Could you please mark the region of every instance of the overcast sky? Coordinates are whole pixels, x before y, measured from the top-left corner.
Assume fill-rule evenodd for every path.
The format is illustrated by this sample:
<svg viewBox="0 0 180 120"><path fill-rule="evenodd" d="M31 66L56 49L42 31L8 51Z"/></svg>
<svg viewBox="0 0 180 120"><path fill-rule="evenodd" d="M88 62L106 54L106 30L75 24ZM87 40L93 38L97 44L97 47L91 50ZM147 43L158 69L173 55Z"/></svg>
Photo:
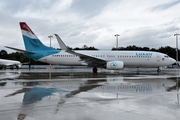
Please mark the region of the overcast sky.
<svg viewBox="0 0 180 120"><path fill-rule="evenodd" d="M10 46L22 49L24 49L24 43L23 43L21 31L19 26L19 22L26 22L32 30L45 45L49 46L50 42L48 36L53 34L52 43L53 48L59 48L58 42L55 38L54 33L58 34L68 47L81 47L84 45L93 46L99 49L110 49L116 46L116 41L115 34L120 34L119 39L119 45L117 46L125 47L129 45L134 45L142 47L158 48L162 46L170 46L175 48L176 44L174 34L176 33L180 33L180 0L1 0L0 5L0 41L1 39L0 47L1 51L3 49L9 52L15 52L4 47L5 46Z"/></svg>

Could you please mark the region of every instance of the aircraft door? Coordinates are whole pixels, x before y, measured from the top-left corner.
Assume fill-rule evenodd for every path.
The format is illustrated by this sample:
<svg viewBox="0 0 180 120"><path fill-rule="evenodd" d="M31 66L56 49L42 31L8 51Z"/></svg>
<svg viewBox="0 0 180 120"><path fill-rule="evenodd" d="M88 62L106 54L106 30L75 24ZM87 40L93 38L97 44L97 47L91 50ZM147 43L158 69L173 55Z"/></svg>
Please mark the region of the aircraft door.
<svg viewBox="0 0 180 120"><path fill-rule="evenodd" d="M157 54L157 61L160 62L160 54Z"/></svg>

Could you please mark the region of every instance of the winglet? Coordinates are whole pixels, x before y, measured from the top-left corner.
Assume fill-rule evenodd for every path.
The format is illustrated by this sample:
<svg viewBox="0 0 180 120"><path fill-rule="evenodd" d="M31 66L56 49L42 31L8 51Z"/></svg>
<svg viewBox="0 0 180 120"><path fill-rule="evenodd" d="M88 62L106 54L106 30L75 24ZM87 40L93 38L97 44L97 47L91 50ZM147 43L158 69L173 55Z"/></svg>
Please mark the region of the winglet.
<svg viewBox="0 0 180 120"><path fill-rule="evenodd" d="M65 51L70 50L68 48L64 43L60 37L56 34L54 34L56 37L58 41L59 45L62 50L67 50Z"/></svg>

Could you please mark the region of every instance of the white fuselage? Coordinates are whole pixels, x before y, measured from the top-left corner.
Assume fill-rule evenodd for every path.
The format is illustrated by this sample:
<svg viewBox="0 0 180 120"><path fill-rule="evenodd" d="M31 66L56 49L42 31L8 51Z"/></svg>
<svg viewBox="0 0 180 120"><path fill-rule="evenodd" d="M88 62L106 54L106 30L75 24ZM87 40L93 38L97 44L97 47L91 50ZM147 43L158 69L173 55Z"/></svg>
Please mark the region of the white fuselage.
<svg viewBox="0 0 180 120"><path fill-rule="evenodd" d="M18 61L12 60L0 59L0 65L7 66L11 66L16 65L20 67L21 63Z"/></svg>
<svg viewBox="0 0 180 120"><path fill-rule="evenodd" d="M83 50L85 51L75 51L95 58L99 58L104 60L108 62L109 61L121 61L124 63L124 67L160 67L170 65L176 62L174 59L169 57L165 54L157 52L145 51L87 51ZM39 59L39 61L45 62L47 63L64 65L69 66L75 66L75 65L79 66L83 65L87 65L84 61L79 58L79 56L73 55L63 50L62 49L59 53L47 56L44 57Z"/></svg>

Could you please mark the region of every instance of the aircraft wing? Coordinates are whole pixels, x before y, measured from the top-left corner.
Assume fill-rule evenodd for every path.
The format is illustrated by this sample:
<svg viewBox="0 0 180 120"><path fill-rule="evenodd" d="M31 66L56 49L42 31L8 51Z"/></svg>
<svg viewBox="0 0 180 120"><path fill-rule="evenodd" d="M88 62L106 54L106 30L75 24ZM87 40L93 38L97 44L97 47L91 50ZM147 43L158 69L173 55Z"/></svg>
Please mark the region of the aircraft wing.
<svg viewBox="0 0 180 120"><path fill-rule="evenodd" d="M81 60L85 62L88 66L102 66L106 64L106 60L101 58L95 57L84 53L76 52L68 48L57 34L55 34L55 35L57 39L61 49L64 50L69 53L75 55L79 56Z"/></svg>
<svg viewBox="0 0 180 120"><path fill-rule="evenodd" d="M20 52L21 53L35 54L34 53L34 52L24 50L20 49L7 46L4 47Z"/></svg>
<svg viewBox="0 0 180 120"><path fill-rule="evenodd" d="M75 54L79 54L78 55L82 61L84 61L90 66L102 66L106 64L106 60L105 60L101 58L94 57L90 55L82 53L76 52L75 53Z"/></svg>

